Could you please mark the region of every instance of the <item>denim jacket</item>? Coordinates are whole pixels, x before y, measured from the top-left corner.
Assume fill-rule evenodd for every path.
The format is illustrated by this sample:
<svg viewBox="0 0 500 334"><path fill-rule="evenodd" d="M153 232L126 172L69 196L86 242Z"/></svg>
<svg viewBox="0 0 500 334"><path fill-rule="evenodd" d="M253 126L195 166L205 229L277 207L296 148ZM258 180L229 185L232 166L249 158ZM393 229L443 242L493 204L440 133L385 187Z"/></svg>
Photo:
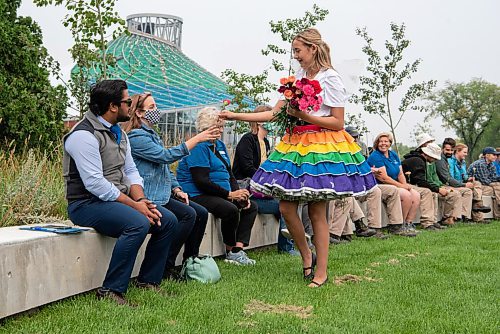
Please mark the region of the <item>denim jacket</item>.
<svg viewBox="0 0 500 334"><path fill-rule="evenodd" d="M454 155L452 157L448 159L450 175L452 178L462 183L467 181L468 177L467 171L466 168L466 162L464 161L458 161Z"/></svg>
<svg viewBox="0 0 500 334"><path fill-rule="evenodd" d="M172 189L176 188L180 186L174 174L168 165L190 154L185 142L179 145L168 149L164 147L158 134L152 129L143 124L141 128L132 130L128 134L130 144L133 158L140 175L144 180L144 192L147 198L156 203L162 205L166 204L170 199Z"/></svg>

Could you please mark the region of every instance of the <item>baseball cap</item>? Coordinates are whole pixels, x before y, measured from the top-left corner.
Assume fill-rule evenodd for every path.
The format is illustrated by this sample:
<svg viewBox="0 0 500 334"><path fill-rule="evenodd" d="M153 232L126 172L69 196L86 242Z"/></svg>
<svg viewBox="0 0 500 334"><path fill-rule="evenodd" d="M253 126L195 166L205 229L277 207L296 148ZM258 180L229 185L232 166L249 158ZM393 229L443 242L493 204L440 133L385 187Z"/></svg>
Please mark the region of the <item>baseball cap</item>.
<svg viewBox="0 0 500 334"><path fill-rule="evenodd" d="M500 153L500 152L496 151L495 148L491 147L485 147L482 152L483 155L488 154L492 154L499 155Z"/></svg>

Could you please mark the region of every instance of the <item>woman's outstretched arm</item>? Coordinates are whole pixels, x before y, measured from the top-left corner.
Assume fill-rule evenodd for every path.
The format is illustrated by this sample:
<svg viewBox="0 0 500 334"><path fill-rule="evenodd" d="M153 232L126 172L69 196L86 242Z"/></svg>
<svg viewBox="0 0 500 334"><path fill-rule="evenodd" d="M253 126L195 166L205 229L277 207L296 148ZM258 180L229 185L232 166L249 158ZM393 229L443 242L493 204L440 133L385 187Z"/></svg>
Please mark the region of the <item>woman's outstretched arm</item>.
<svg viewBox="0 0 500 334"><path fill-rule="evenodd" d="M257 113L235 113L228 111L221 111L220 118L226 120L235 120L251 122L265 122L272 121L276 113L280 112L281 108L285 103L285 101L281 100L273 107L273 109L268 111Z"/></svg>

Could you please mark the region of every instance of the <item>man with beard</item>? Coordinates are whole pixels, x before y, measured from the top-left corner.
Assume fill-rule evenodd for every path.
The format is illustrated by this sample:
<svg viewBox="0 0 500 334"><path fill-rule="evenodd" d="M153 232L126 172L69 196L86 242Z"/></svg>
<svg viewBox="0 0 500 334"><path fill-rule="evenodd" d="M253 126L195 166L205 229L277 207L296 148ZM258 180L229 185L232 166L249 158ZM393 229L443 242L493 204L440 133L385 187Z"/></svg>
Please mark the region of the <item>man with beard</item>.
<svg viewBox="0 0 500 334"><path fill-rule="evenodd" d="M161 207L157 207L143 195L143 182L132 159L129 141L126 134L117 123L129 120L129 109L131 102L125 80L105 80L98 83L91 89L89 109L82 120L64 137L63 174L65 181L69 218L77 225L94 228L98 233L117 239L102 287L97 290L97 297L109 299L120 305L136 306L124 298L138 251L148 233L152 233L136 283L141 288L157 290L162 277L170 245L178 224L172 213Z"/></svg>
<svg viewBox="0 0 500 334"><path fill-rule="evenodd" d="M476 191L475 188L481 188L481 184L478 182L468 182L464 183L453 178L450 174L450 165L448 159L452 158L456 143L454 139L446 137L442 145L442 150L441 159L435 162L437 174L441 182L457 191L460 195L462 211L462 220L471 219L471 215L472 211L477 212L490 212L490 208L482 205L482 201L480 196L481 192Z"/></svg>

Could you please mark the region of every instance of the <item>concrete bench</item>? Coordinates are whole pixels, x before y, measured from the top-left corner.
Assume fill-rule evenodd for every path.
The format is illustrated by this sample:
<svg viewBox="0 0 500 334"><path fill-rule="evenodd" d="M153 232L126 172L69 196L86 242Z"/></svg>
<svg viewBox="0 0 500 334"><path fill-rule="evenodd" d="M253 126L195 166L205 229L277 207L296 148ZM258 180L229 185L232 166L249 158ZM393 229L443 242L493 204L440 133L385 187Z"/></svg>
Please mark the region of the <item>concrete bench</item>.
<svg viewBox="0 0 500 334"><path fill-rule="evenodd" d="M58 300L94 289L101 285L105 275L116 239L103 236L92 230L75 235L59 235L53 233L19 230L19 227L0 228L0 319L21 312ZM273 215L258 215L253 228L249 249L277 243L279 225ZM220 229L220 222L210 215L201 248L200 253L216 256L224 254L224 246ZM137 275L144 254L145 243L141 248L133 272L133 277Z"/></svg>

